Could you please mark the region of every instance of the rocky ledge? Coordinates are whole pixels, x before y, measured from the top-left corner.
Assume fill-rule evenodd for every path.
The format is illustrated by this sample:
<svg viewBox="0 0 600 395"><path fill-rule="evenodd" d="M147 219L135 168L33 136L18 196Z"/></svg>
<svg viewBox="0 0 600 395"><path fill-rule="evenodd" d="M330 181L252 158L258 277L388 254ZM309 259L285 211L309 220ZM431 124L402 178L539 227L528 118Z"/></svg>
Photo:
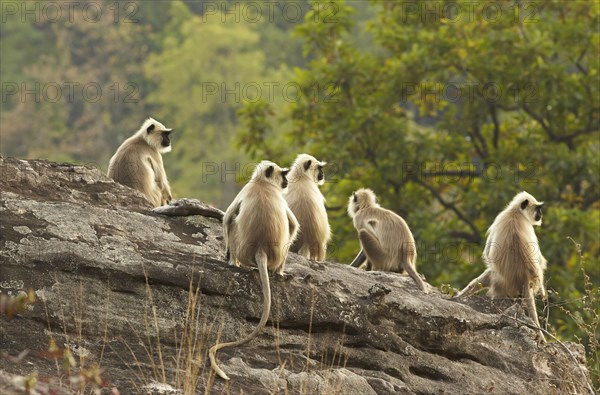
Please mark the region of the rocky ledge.
<svg viewBox="0 0 600 395"><path fill-rule="evenodd" d="M232 381L226 382L213 376L206 351L219 338L225 342L250 333L259 320L262 304L257 271L229 267L224 261L220 220L201 216L168 217L156 213L138 192L112 182L94 168L36 160L0 159L0 293L12 296L31 288L38 300L18 315L0 317L0 393L23 393L26 387L69 394L68 387L86 384L107 393L138 394L250 393L255 394L544 394L589 393L583 347L574 343L537 345L522 308L513 300L491 301L485 297L453 301L433 287L427 295L417 289L410 278L394 273L365 272L334 262L311 262L292 253L288 258L285 277L272 276L273 308L267 328L253 341L244 346L219 352L217 357Z"/></svg>

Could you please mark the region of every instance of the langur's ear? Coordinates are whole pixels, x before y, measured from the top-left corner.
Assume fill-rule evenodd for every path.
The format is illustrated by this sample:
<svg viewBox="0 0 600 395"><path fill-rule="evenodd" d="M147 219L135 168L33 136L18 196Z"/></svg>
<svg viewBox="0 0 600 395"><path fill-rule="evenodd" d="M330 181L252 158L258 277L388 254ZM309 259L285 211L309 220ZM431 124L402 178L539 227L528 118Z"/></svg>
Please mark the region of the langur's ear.
<svg viewBox="0 0 600 395"><path fill-rule="evenodd" d="M356 204L357 200L357 196L355 192L354 191L352 195L353 196L353 200Z"/></svg>
<svg viewBox="0 0 600 395"><path fill-rule="evenodd" d="M525 199L521 204L521 209L525 209L528 205L529 203L528 199Z"/></svg>
<svg viewBox="0 0 600 395"><path fill-rule="evenodd" d="M148 134L152 132L154 130L155 126L154 124L150 124L152 125L148 126L147 130L146 128Z"/></svg>
<svg viewBox="0 0 600 395"><path fill-rule="evenodd" d="M305 162L304 165L304 169L305 171L309 169L311 165L312 161L310 160L309 160Z"/></svg>

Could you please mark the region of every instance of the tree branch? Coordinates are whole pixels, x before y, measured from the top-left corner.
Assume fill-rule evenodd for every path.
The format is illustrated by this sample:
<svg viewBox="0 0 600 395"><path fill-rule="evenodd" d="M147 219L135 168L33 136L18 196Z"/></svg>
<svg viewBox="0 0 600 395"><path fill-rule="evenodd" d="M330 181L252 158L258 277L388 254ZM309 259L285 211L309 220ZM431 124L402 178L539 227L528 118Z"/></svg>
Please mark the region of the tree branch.
<svg viewBox="0 0 600 395"><path fill-rule="evenodd" d="M588 71L582 64L581 66L581 61L586 54L588 50L589 46L589 42L588 41L588 46L586 46L577 59L578 60L573 61L573 62L578 70L580 70L583 74L587 76L588 75Z"/></svg>
<svg viewBox="0 0 600 395"><path fill-rule="evenodd" d="M482 173L481 171L477 172L478 171L464 170L457 170L455 171L450 170L446 171L430 171L422 173L423 176L428 178L441 177L463 177L476 178L481 177Z"/></svg>
<svg viewBox="0 0 600 395"><path fill-rule="evenodd" d="M492 104L490 108L492 119L494 125L493 140L493 146L496 150L498 147L498 143L500 131L500 127L498 117L497 110L496 106Z"/></svg>
<svg viewBox="0 0 600 395"><path fill-rule="evenodd" d="M581 135L588 134L592 133L599 130L599 128L597 124L594 128L594 125L579 129L576 131L572 133L565 136L558 137L558 141L567 140L572 140L576 137Z"/></svg>
<svg viewBox="0 0 600 395"><path fill-rule="evenodd" d="M523 39L526 43L529 43L530 41L525 31L523 23L523 16L522 18L523 10L523 5L521 0L516 0L516 3L519 9L519 30L521 35Z"/></svg>
<svg viewBox="0 0 600 395"><path fill-rule="evenodd" d="M454 231L449 233L451 237L463 239L467 241L475 244L479 244L481 242L481 238L477 237L474 237L474 235L468 232Z"/></svg>
<svg viewBox="0 0 600 395"><path fill-rule="evenodd" d="M464 213L459 210L456 206L455 203L446 201L437 190L430 185L421 180L417 177L411 177L412 180L423 187L429 191L444 208L450 210L455 213L458 219L468 226L472 230L468 237L464 237L464 238L477 244L481 244L482 240L479 231L475 225L466 217Z"/></svg>
<svg viewBox="0 0 600 395"><path fill-rule="evenodd" d="M556 136L554 132L551 127L547 124L543 117L539 115L532 110L525 104L523 106L523 110L531 117L540 124L543 129L547 133L551 140L556 141Z"/></svg>
<svg viewBox="0 0 600 395"><path fill-rule="evenodd" d="M566 144L570 151L574 151L576 147L573 140L578 136L595 132L599 129L597 124L594 124L593 115L593 111L591 111L588 117L588 125L569 134L565 135L556 135L553 130L545 120L544 118L532 110L527 105L523 105L523 110L537 122L538 122L547 134L550 139L555 142L560 142Z"/></svg>
<svg viewBox="0 0 600 395"><path fill-rule="evenodd" d="M485 138L482 136L479 125L474 120L473 131L473 136L478 140L481 145L482 152L480 154L483 158L487 158L489 155L489 150Z"/></svg>

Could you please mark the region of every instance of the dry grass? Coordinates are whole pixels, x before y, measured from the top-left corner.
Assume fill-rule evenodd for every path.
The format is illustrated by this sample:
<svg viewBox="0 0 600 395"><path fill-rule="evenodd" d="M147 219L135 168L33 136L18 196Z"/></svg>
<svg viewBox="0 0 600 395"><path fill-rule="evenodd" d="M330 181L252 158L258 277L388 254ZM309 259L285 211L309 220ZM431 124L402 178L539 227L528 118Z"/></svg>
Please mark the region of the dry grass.
<svg viewBox="0 0 600 395"><path fill-rule="evenodd" d="M53 374L40 374L37 369L23 377L15 375L11 381L15 391L26 394L46 395L59 394L71 394L75 395L92 394L96 395L109 393L115 395L120 392L102 377L103 370L98 363L89 363L88 355L85 351L83 335L84 294L82 284L77 291L71 298L75 307L73 313L74 337L70 335L67 329L69 322L65 315L64 303L59 299L58 303L60 307L58 312L63 328L64 347L59 345L52 329L47 303L42 299L49 335L48 348L43 351L36 352L36 356L52 362L55 370ZM24 312L28 306L33 305L36 301L35 293L31 289L26 292L22 292L16 297L2 298L0 313L10 318L15 314ZM10 362L15 363L21 362L32 351L24 349L16 358L5 355L1 356Z"/></svg>
<svg viewBox="0 0 600 395"><path fill-rule="evenodd" d="M579 343L586 345L587 360L588 366L592 380L592 384L595 388L596 393L600 393L600 334L599 330L600 326L600 310L599 289L592 284L585 270L585 260L582 250L582 246L570 237L566 237L573 242L579 261L579 265L582 276L582 280L584 287L584 293L581 299L581 312L566 309L560 304L558 308L575 322L578 328L585 334L586 340L578 338ZM584 320L581 313L590 319Z"/></svg>
<svg viewBox="0 0 600 395"><path fill-rule="evenodd" d="M138 344L142 344L143 354L138 356L135 350L126 344L129 361L122 359L132 372L131 384L141 392L148 393L180 395L196 395L199 388L204 388L204 394L213 394L213 383L217 378L206 359L206 353L209 347L207 334L219 332L223 329L223 322L217 321L217 316L210 321L202 308L202 296L199 286L190 281L187 293L186 307L182 322L174 332L172 337L176 352L174 355L165 355L163 342L165 338L161 338L159 321L151 284L146 281L146 303L144 315L145 335L135 334ZM281 349L282 336L277 319L271 322L275 338L274 348L279 360L279 378L284 378L286 368L305 373L307 378L317 372L324 379L319 385L319 393L342 394L340 377L329 373L346 366L347 358L343 351L344 337L337 337L333 345L326 347L320 355L320 362L316 365L310 356L315 353L312 332L312 324L317 302L317 291L313 286L310 305L310 318L305 351L305 363L298 370L294 369L292 360L285 357L288 352ZM300 384L300 388L288 389L283 390L279 388L276 380L270 393L288 393L314 395L314 388L308 380ZM230 393L230 384L226 382L222 393ZM328 350L332 350L334 354L328 355Z"/></svg>

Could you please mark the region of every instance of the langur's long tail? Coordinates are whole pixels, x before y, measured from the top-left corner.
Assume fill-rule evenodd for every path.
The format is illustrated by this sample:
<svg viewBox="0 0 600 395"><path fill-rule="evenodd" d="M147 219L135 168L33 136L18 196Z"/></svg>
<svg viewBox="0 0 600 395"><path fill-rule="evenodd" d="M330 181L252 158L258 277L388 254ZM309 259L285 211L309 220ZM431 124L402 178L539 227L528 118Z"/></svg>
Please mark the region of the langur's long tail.
<svg viewBox="0 0 600 395"><path fill-rule="evenodd" d="M256 254L255 259L259 270L261 285L263 293L263 309L261 319L259 323L256 327L247 337L233 342L223 343L218 343L211 347L209 351L209 355L211 366L218 376L219 376L225 380L229 380L229 378L216 362L215 355L218 350L229 347L236 347L244 344L256 337L265 326L270 313L271 303L271 295L269 277L267 267L267 256L265 252L260 249Z"/></svg>
<svg viewBox="0 0 600 395"><path fill-rule="evenodd" d="M365 253L362 247L360 251L351 263L350 266L354 267L358 267L362 265L366 260L367 258Z"/></svg>

